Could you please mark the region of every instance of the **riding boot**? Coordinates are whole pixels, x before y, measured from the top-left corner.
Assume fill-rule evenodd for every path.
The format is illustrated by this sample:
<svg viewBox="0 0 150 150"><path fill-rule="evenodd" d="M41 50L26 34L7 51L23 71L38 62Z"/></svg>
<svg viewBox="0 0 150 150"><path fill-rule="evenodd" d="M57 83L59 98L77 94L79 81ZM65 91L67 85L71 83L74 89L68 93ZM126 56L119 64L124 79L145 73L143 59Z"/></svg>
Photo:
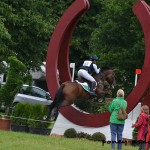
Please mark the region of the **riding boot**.
<svg viewBox="0 0 150 150"><path fill-rule="evenodd" d="M90 88L90 92L93 93L95 92L93 91L96 85L96 82L95 81L91 83ZM95 95L95 94L94 93L94 95Z"/></svg>

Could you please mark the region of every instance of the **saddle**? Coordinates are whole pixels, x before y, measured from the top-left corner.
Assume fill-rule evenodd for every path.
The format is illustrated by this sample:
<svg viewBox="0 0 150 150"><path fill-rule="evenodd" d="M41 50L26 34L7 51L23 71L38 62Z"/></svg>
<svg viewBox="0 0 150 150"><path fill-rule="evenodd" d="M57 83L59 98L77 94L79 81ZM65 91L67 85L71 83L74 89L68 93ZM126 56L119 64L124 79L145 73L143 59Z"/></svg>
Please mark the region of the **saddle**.
<svg viewBox="0 0 150 150"><path fill-rule="evenodd" d="M90 88L91 82L81 77L82 78L77 78L76 82L77 81L81 83L86 83Z"/></svg>
<svg viewBox="0 0 150 150"><path fill-rule="evenodd" d="M91 82L87 80L85 82L85 79L79 79L74 81L81 85L83 89L87 91L91 96L97 96L94 91L94 94L93 91L92 93L90 89L91 85ZM95 92L96 88L96 86L94 90Z"/></svg>

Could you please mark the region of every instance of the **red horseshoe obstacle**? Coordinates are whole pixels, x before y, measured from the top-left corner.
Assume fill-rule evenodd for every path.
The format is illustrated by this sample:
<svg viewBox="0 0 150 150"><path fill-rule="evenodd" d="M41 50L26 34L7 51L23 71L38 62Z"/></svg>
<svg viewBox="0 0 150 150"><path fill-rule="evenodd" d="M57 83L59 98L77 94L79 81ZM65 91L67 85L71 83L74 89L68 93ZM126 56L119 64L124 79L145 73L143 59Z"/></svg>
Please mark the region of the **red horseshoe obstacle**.
<svg viewBox="0 0 150 150"><path fill-rule="evenodd" d="M83 13L87 11L89 8L89 4L88 0L75 0L74 2L67 10L61 18L56 27L51 38L48 49L46 61L46 76L48 88L51 94L53 100L55 95L55 94L59 87L60 86L58 81L57 74L57 66L60 74L60 78L62 82L69 81L71 81L70 71L69 64L69 43L71 39L72 33L75 28L75 27ZM136 86L127 98L128 106L127 112L129 113L136 106L143 96L147 90L150 84L150 30L149 25L150 27L150 17L149 6L145 3L146 2L141 0L136 3L133 8L133 11L136 15L140 22L144 32L146 47L145 55L145 59L142 71L142 73ZM81 112L77 110L71 106L66 106L68 107L62 108L61 107L60 111L64 117L65 117L70 121L76 124L81 126L94 127L99 127L104 126L109 124L109 118L110 114L108 112L101 114L86 114ZM149 96L146 96L150 98L150 93Z"/></svg>
<svg viewBox="0 0 150 150"><path fill-rule="evenodd" d="M142 73L139 78L137 86L135 87L131 93L127 98L128 104L128 112L129 112L136 106L138 102L142 100L142 98L147 91L150 85L150 27L150 7L146 4L147 3L143 0L136 2L133 8L133 11L137 17L142 27L144 33L145 43L146 50L145 51L145 58L144 63L142 69ZM144 102L149 96L149 94L147 94L145 98L146 99L142 101ZM150 106L150 102L149 100L149 104Z"/></svg>

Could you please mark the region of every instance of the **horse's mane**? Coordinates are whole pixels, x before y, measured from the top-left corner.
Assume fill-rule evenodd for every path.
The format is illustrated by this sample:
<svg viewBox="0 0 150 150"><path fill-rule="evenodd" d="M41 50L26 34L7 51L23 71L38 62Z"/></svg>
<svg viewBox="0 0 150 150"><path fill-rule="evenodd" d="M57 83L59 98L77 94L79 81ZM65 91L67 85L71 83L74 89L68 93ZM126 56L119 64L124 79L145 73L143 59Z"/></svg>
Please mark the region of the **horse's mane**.
<svg viewBox="0 0 150 150"><path fill-rule="evenodd" d="M98 76L105 72L106 71L111 69L113 68L107 67L102 67L100 70L99 74L96 74L96 72L93 72L92 76L94 77L98 75Z"/></svg>
<svg viewBox="0 0 150 150"><path fill-rule="evenodd" d="M102 67L98 75L97 73L96 75L95 71L92 75L96 80L100 80L98 79L103 80L104 77L102 76L105 76L105 73L110 70L114 70L112 68L108 67Z"/></svg>
<svg viewBox="0 0 150 150"><path fill-rule="evenodd" d="M103 67L101 68L100 73L102 73L107 70L112 70L112 68L108 67L104 66L106 67Z"/></svg>

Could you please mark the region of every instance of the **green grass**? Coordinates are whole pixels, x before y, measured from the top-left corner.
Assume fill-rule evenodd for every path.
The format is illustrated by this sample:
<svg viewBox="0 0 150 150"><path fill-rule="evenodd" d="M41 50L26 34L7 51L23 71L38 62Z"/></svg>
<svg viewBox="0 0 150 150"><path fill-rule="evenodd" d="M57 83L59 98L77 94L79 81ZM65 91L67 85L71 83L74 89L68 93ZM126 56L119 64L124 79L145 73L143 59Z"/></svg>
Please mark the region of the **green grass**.
<svg viewBox="0 0 150 150"><path fill-rule="evenodd" d="M8 131L0 131L0 150L111 150L110 145L106 144L103 147L101 142L94 142L86 140L80 139L70 139L59 137L55 137L36 135L31 134L23 133ZM123 150L135 150L139 149L137 147L125 146L123 144Z"/></svg>

